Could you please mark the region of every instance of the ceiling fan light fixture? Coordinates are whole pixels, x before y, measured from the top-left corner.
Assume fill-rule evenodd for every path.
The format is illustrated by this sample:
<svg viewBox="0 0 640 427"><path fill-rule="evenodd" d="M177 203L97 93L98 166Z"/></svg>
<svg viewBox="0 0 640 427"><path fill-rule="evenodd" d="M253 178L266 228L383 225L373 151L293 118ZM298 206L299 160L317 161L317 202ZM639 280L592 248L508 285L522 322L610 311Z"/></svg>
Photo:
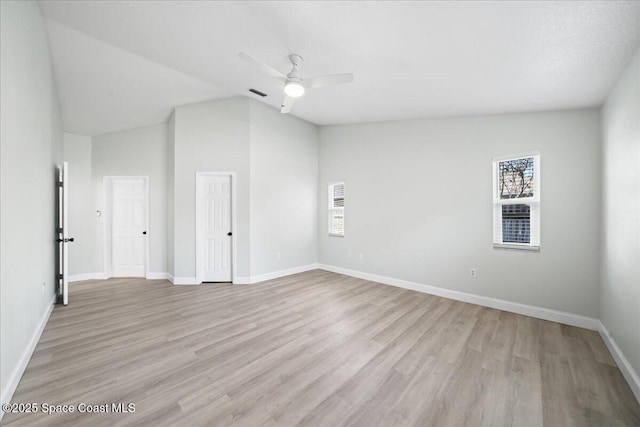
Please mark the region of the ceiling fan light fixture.
<svg viewBox="0 0 640 427"><path fill-rule="evenodd" d="M305 89L302 83L294 80L290 80L285 84L284 91L287 96L294 98L300 97L305 93Z"/></svg>
<svg viewBox="0 0 640 427"><path fill-rule="evenodd" d="M352 73L337 74L312 77L303 79L301 74L298 73L298 68L304 59L295 53L288 56L292 66L292 70L286 75L258 59L241 51L239 57L253 64L258 67L266 74L277 80L280 84L284 83L283 91L286 95L281 104L281 113L286 114L290 112L296 98L303 96L307 89L311 89L335 86L353 82L354 78ZM256 95L265 96L260 91L250 90Z"/></svg>

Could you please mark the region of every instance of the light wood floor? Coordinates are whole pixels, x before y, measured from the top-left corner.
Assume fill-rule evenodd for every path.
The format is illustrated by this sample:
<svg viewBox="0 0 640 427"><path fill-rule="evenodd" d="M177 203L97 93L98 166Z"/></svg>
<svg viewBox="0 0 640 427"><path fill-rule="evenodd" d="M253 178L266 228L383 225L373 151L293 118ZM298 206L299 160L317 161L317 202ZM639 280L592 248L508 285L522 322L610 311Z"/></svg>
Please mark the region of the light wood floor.
<svg viewBox="0 0 640 427"><path fill-rule="evenodd" d="M199 286L173 286L167 282L123 279L72 284L69 307L56 306L12 402L45 402L51 404L102 404L114 402L135 403L135 412L127 414L4 415L4 426L59 425L115 426L136 425L228 425L383 426L406 425L437 426L581 426L640 425L640 407L597 332L585 330L317 270L250 286L215 284Z"/></svg>

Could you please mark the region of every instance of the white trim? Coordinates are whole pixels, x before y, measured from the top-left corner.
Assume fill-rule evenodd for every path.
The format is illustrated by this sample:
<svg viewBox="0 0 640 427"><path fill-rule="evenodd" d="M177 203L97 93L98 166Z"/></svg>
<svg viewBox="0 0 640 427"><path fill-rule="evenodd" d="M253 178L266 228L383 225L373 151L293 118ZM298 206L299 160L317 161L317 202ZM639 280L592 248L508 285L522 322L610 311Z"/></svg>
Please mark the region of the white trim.
<svg viewBox="0 0 640 427"><path fill-rule="evenodd" d="M252 284L251 279L251 277L245 276L236 276L234 279L233 284L236 285L245 285Z"/></svg>
<svg viewBox="0 0 640 427"><path fill-rule="evenodd" d="M173 285L201 285L202 283L203 282L198 282L196 278L194 277L174 277L170 275L169 274L169 279Z"/></svg>
<svg viewBox="0 0 640 427"><path fill-rule="evenodd" d="M626 380L639 403L640 403L640 377L623 353L603 323L599 321L599 326L598 330L609 351L613 357L623 375Z"/></svg>
<svg viewBox="0 0 640 427"><path fill-rule="evenodd" d="M2 404L9 403L17 387L28 364L45 327L54 308L55 298L55 294L46 310L43 314L23 354L14 370L10 375L4 389L2 390L0 400ZM0 410L0 421L4 415L4 411Z"/></svg>
<svg viewBox="0 0 640 427"><path fill-rule="evenodd" d="M105 272L104 279L113 277L112 270L112 249L111 245L112 235L111 219L113 200L112 195L113 181L119 179L143 179L145 183L146 215L146 229L147 233L144 238L145 244L145 279L149 273L150 261L149 235L151 231L150 228L150 180L149 176L103 176L103 246L103 259Z"/></svg>
<svg viewBox="0 0 640 427"><path fill-rule="evenodd" d="M236 191L237 183L236 172L232 171L215 171L205 172L207 171L195 172L195 228L194 232L195 242L195 273L196 275L194 284L201 284L202 280L200 272L200 260L198 236L198 230L200 221L199 210L200 204L198 186L198 178L206 176L229 176L231 188L231 251L231 282L236 284L237 260L236 242L237 236L236 226L237 222L236 213L237 212L236 205Z"/></svg>
<svg viewBox="0 0 640 427"><path fill-rule="evenodd" d="M234 285L247 285L254 284L282 277L304 272L314 270L320 268L318 263L310 264L272 272L253 276L236 276L233 282Z"/></svg>
<svg viewBox="0 0 640 427"><path fill-rule="evenodd" d="M97 273L87 273L72 275L69 276L68 281L71 282L76 282L90 280L104 280L108 279L107 274L103 272ZM170 280L171 274L164 272L148 272L145 278L147 280Z"/></svg>
<svg viewBox="0 0 640 427"><path fill-rule="evenodd" d="M394 286L474 304L528 316L592 330L598 330L600 323L598 319L561 311L534 306L488 297L418 283L395 278L387 277L329 265L319 264L318 268L337 273Z"/></svg>
<svg viewBox="0 0 640 427"><path fill-rule="evenodd" d="M500 156L496 156L492 157L492 161L496 162L497 161L504 161L515 160L527 157L531 157L540 156L542 152L538 151L531 151L527 152L524 152L516 154Z"/></svg>
<svg viewBox="0 0 640 427"><path fill-rule="evenodd" d="M274 279L290 275L318 269L319 265L316 263L310 264L277 271L254 276L251 276L250 279L249 284L252 284Z"/></svg>
<svg viewBox="0 0 640 427"><path fill-rule="evenodd" d="M90 280L103 280L107 278L106 274L101 272L99 273L85 273L81 274L69 275L68 280L68 282L76 282Z"/></svg>
<svg viewBox="0 0 640 427"><path fill-rule="evenodd" d="M62 244L60 256L62 263L60 271L62 274L62 305L68 305L69 287L69 283L68 279L69 273L69 242L74 240L69 235L69 212L70 214L69 205L70 186L69 183L69 167L68 162L63 162L62 167L62 176L59 185L61 186L58 194L62 196L60 201L62 205L61 211L62 213L62 222L61 226L62 230Z"/></svg>
<svg viewBox="0 0 640 427"><path fill-rule="evenodd" d="M537 246L533 246L528 244L510 243L493 243L493 248L498 249L504 249L517 250L535 252L539 252L541 247Z"/></svg>
<svg viewBox="0 0 640 427"><path fill-rule="evenodd" d="M107 177L103 175L103 211L102 217L103 240L103 266L106 278L111 277L111 271L112 267L111 258L111 232L110 234L111 200L112 187L111 180Z"/></svg>
<svg viewBox="0 0 640 427"><path fill-rule="evenodd" d="M159 273L147 273L146 278L146 280L169 280L170 274L165 272L161 272Z"/></svg>

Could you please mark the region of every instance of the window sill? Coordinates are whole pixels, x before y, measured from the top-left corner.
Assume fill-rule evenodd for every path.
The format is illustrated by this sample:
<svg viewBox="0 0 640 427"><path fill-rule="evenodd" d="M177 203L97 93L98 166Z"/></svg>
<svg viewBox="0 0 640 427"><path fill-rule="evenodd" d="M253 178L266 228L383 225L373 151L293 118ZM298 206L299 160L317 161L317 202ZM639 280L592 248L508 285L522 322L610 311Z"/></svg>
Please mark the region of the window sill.
<svg viewBox="0 0 640 427"><path fill-rule="evenodd" d="M329 233L328 236L331 237L344 237L344 234L333 234Z"/></svg>
<svg viewBox="0 0 640 427"><path fill-rule="evenodd" d="M541 247L537 246L533 246L521 244L506 244L494 243L493 245L494 249L498 249L515 250L533 252L539 252Z"/></svg>

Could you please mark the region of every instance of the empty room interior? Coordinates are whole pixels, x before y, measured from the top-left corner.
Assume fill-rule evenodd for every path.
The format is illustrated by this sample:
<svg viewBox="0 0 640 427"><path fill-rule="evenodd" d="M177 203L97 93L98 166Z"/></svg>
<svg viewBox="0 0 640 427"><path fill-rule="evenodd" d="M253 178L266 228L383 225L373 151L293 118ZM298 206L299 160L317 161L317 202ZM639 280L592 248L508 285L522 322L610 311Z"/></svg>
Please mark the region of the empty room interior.
<svg viewBox="0 0 640 427"><path fill-rule="evenodd" d="M0 336L1 424L7 426L403 426L640 426L640 1L0 1L1 33Z"/></svg>

